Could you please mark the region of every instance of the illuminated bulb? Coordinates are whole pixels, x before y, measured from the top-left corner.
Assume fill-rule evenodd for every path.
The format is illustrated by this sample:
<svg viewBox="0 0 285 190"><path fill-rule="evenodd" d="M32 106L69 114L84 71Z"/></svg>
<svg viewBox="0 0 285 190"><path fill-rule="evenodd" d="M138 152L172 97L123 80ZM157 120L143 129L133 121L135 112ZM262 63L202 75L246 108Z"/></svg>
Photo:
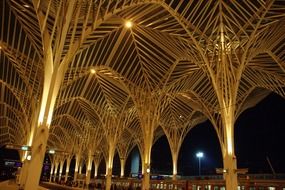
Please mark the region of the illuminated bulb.
<svg viewBox="0 0 285 190"><path fill-rule="evenodd" d="M28 155L27 157L27 161L28 159L30 162L31 158L31 155Z"/></svg>
<svg viewBox="0 0 285 190"><path fill-rule="evenodd" d="M95 74L96 73L95 69L90 69L91 74Z"/></svg>
<svg viewBox="0 0 285 190"><path fill-rule="evenodd" d="M25 3L24 7L29 8L30 6L26 4Z"/></svg>
<svg viewBox="0 0 285 190"><path fill-rule="evenodd" d="M130 21L126 21L125 25L127 28L131 28L133 25L134 24Z"/></svg>
<svg viewBox="0 0 285 190"><path fill-rule="evenodd" d="M146 170L147 173L150 173L150 169L148 167Z"/></svg>

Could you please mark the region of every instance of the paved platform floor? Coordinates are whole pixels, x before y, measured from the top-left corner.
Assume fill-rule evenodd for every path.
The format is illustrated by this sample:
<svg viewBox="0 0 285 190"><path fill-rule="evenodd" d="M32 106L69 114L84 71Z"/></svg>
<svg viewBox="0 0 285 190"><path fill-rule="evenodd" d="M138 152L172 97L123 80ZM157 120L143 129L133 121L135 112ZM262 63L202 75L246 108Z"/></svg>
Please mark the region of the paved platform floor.
<svg viewBox="0 0 285 190"><path fill-rule="evenodd" d="M0 182L0 190L19 190L19 186L16 184L15 180L8 180L6 181ZM39 190L49 190L43 187L39 186L38 189Z"/></svg>

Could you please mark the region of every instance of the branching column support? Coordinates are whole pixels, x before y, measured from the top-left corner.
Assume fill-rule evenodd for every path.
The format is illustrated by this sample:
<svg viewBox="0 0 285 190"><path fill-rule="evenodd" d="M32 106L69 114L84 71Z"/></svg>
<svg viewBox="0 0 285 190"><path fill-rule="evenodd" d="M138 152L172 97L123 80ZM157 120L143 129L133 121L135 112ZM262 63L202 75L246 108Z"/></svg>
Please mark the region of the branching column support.
<svg viewBox="0 0 285 190"><path fill-rule="evenodd" d="M172 156L173 168L172 179L175 180L177 179L177 166L178 152L173 150L172 152L171 150Z"/></svg>
<svg viewBox="0 0 285 190"><path fill-rule="evenodd" d="M82 169L84 165L84 161L81 161L79 165L79 174L82 174Z"/></svg>
<svg viewBox="0 0 285 190"><path fill-rule="evenodd" d="M75 168L74 177L74 181L76 181L77 180L78 172L80 166L81 158L81 153L80 151L77 155L76 153L76 159Z"/></svg>
<svg viewBox="0 0 285 190"><path fill-rule="evenodd" d="M64 160L65 159L61 159L60 161L60 165L59 176L59 180L61 180L63 170Z"/></svg>
<svg viewBox="0 0 285 190"><path fill-rule="evenodd" d="M109 142L109 146L108 159L106 163L106 190L110 190L111 188L112 171L113 165L113 161L115 150L115 144L113 142Z"/></svg>
<svg viewBox="0 0 285 190"><path fill-rule="evenodd" d="M55 161L55 166L54 173L54 177L53 181L56 182L57 175L59 163L59 161Z"/></svg>
<svg viewBox="0 0 285 190"><path fill-rule="evenodd" d="M88 161L86 171L86 181L87 187L90 183L91 173L92 168L93 158L92 151L89 150L88 157Z"/></svg>
<svg viewBox="0 0 285 190"><path fill-rule="evenodd" d="M53 161L51 164L51 166L50 177L49 182L52 182L52 177L54 173L55 165Z"/></svg>
<svg viewBox="0 0 285 190"><path fill-rule="evenodd" d="M225 175L224 173L224 178L226 182L226 188L235 190L238 186L237 175L237 166L236 159L234 151L234 123L233 112L232 108L228 108L230 109L224 109L227 110L223 115L224 131L224 141L223 156L223 160L224 168L226 171Z"/></svg>
<svg viewBox="0 0 285 190"><path fill-rule="evenodd" d="M28 151L24 151L23 155L22 155L21 159L23 163L23 164L20 175L19 180L20 186L23 190L26 180L29 170L29 165L30 161L26 159L28 155ZM37 118L39 111L39 106L38 108L32 100L32 105L35 105L35 111L33 112L32 119L33 117L31 124L31 130L28 139L27 145L30 146L32 145L33 140L35 131L37 127Z"/></svg>
<svg viewBox="0 0 285 190"><path fill-rule="evenodd" d="M94 161L94 167L95 169L94 174L94 178L97 178L98 174L98 170L99 166L100 163L98 162L100 162L99 159L95 158Z"/></svg>
<svg viewBox="0 0 285 190"><path fill-rule="evenodd" d="M125 161L126 161L124 157L120 157L120 167L121 165L120 176L121 178L124 177Z"/></svg>
<svg viewBox="0 0 285 190"><path fill-rule="evenodd" d="M151 157L151 151L153 140L154 133L156 126L157 128L159 116L157 104L158 104L158 98L154 96L149 96L147 92L142 92L139 97L137 101L139 102L141 109L139 112L141 122L142 126L143 140L143 145L140 147L142 148L141 152L143 153L142 158L142 169L143 177L142 186L142 190L149 190L150 188Z"/></svg>
<svg viewBox="0 0 285 190"><path fill-rule="evenodd" d="M145 190L149 190L150 188L150 174L151 156L151 152L153 137L153 131L147 131L147 133L145 135L144 144L143 167L143 180L142 189Z"/></svg>
<svg viewBox="0 0 285 190"><path fill-rule="evenodd" d="M220 44L218 57L217 76L215 80L215 89L217 93L218 98L220 107L220 111L219 111L221 122L218 122L223 125L218 127L223 129L221 134L219 134L222 142L223 163L225 171L224 178L226 182L226 189L237 190L238 185L237 174L237 166L235 154L234 149L234 129L235 117L236 101L238 81L235 70L234 70L232 64L231 66L233 60L231 52L229 49L226 49L226 40L222 14L220 17ZM222 4L220 4L220 9L222 9ZM231 43L230 41L227 43Z"/></svg>
<svg viewBox="0 0 285 190"><path fill-rule="evenodd" d="M65 178L65 182L67 182L69 173L70 166L71 160L71 156L68 156L66 162L66 167Z"/></svg>
<svg viewBox="0 0 285 190"><path fill-rule="evenodd" d="M49 127L51 123L53 113L56 100L63 77L66 70L73 54L68 54L61 62L62 55L67 33L71 23L74 10L76 4L75 0L71 0L64 4L66 12L62 11L63 15L58 19L63 19L60 21L64 21L62 25L55 26L57 31L56 37L56 41L60 45L52 46L53 37L51 37L48 29L46 26L46 16L38 6L37 0L33 0L33 4L36 9L38 20L41 31L42 36L43 52L44 78L43 85L43 89L39 111L39 115L35 116L37 119L37 128L35 129L35 133L32 144L31 156L31 160L29 165L28 172L24 189L27 190L34 190L38 188L43 163L46 151L46 147L49 134Z"/></svg>

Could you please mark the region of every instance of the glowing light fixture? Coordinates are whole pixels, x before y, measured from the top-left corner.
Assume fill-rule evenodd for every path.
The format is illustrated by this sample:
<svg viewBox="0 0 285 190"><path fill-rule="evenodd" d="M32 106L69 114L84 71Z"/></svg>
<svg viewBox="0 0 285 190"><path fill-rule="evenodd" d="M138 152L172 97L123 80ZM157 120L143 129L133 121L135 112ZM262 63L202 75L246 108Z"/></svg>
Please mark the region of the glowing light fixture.
<svg viewBox="0 0 285 190"><path fill-rule="evenodd" d="M27 146L23 146L22 145L21 150L26 151L30 148Z"/></svg>
<svg viewBox="0 0 285 190"><path fill-rule="evenodd" d="M55 154L55 150L52 149L47 152L50 154Z"/></svg>
<svg viewBox="0 0 285 190"><path fill-rule="evenodd" d="M28 155L27 157L27 161L28 159L30 162L31 158L31 155Z"/></svg>
<svg viewBox="0 0 285 190"><path fill-rule="evenodd" d="M96 72L96 70L94 69L90 69L90 73L93 74L97 73Z"/></svg>
<svg viewBox="0 0 285 190"><path fill-rule="evenodd" d="M23 5L23 6L27 8L31 7L27 4Z"/></svg>
<svg viewBox="0 0 285 190"><path fill-rule="evenodd" d="M196 155L197 159L198 157L199 165L199 177L201 174L201 158L205 157L204 156L204 153L202 152L197 152Z"/></svg>
<svg viewBox="0 0 285 190"><path fill-rule="evenodd" d="M203 152L198 152L197 154L196 152L196 157L199 158L203 158L204 155Z"/></svg>
<svg viewBox="0 0 285 190"><path fill-rule="evenodd" d="M150 173L150 168L147 168L146 171L148 173Z"/></svg>
<svg viewBox="0 0 285 190"><path fill-rule="evenodd" d="M133 25L134 24L130 21L126 21L125 25L127 28L131 28Z"/></svg>

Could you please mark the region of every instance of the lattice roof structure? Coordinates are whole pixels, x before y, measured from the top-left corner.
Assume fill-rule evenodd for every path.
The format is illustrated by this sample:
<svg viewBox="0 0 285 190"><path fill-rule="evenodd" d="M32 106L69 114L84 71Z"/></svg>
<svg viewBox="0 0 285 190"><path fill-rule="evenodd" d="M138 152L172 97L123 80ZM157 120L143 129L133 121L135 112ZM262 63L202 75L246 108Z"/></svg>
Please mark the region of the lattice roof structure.
<svg viewBox="0 0 285 190"><path fill-rule="evenodd" d="M285 71L285 2L281 0L260 1L196 0L191 1L187 0L180 1L172 0L71 0L67 1L53 0L3 0L0 4L0 62L1 66L0 77L1 96L0 103L0 145L9 144L27 144L33 125L37 122L45 95L45 85L50 76L51 71L57 71L55 83L59 83L58 92L45 97L55 96L53 108L48 146L73 153L80 147L104 150L103 145L110 140L119 145L119 153L125 156L135 143L142 150L145 138L151 130L153 134L153 142L165 133L168 138L172 151L178 151L185 136L190 129L208 118L213 124L219 137L220 142L224 144L223 111L230 107L234 107L232 111L235 119L246 109L255 105L271 91L284 97ZM125 21L131 21L133 25L129 28L125 26ZM154 126L150 130L147 126Z"/></svg>

